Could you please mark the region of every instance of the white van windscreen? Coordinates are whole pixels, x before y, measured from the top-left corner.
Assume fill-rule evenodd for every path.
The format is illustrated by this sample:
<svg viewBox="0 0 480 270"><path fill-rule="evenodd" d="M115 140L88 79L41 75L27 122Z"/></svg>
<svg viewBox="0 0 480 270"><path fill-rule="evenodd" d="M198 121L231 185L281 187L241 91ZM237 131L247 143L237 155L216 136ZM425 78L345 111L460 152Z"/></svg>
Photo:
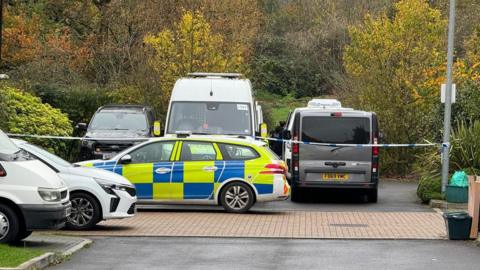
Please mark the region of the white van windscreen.
<svg viewBox="0 0 480 270"><path fill-rule="evenodd" d="M325 143L350 144L368 144L370 141L370 118L350 117L323 117L307 116L302 118L302 136L301 140L310 142Z"/></svg>
<svg viewBox="0 0 480 270"><path fill-rule="evenodd" d="M169 125L167 128L167 133L186 132L190 132L193 134L209 134L232 135L252 135L250 104L246 103L209 102L173 102L169 118Z"/></svg>
<svg viewBox="0 0 480 270"><path fill-rule="evenodd" d="M20 149L9 139L7 135L0 130L0 153L3 154L9 155L14 154L20 151Z"/></svg>

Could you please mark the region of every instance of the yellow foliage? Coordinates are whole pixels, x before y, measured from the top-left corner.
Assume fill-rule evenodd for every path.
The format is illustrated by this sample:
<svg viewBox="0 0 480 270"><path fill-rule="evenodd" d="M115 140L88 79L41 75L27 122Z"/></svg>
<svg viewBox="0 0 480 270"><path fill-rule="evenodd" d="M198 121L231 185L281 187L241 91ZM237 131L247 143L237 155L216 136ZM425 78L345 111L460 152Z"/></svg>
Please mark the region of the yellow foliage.
<svg viewBox="0 0 480 270"><path fill-rule="evenodd" d="M162 94L162 103L166 104L175 80L192 72L245 72L246 68L244 62L243 51L241 45L237 44L227 47L223 36L212 31L210 26L200 11L185 11L182 16L180 21L176 23L174 29L167 29L156 34L149 34L144 37L144 42L154 50L154 56L149 61L149 65L159 74L159 78L161 82ZM228 50L228 54L223 50Z"/></svg>

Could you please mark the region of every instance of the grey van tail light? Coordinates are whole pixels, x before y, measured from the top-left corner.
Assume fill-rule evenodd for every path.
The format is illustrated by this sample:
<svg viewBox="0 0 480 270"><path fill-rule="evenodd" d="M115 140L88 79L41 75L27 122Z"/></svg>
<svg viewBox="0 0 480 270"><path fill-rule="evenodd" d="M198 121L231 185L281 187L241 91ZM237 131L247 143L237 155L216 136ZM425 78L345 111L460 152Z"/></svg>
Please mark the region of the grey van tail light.
<svg viewBox="0 0 480 270"><path fill-rule="evenodd" d="M41 198L46 201L49 202L56 202L61 200L61 193L59 190L53 189L43 188L39 187L38 190L38 192Z"/></svg>

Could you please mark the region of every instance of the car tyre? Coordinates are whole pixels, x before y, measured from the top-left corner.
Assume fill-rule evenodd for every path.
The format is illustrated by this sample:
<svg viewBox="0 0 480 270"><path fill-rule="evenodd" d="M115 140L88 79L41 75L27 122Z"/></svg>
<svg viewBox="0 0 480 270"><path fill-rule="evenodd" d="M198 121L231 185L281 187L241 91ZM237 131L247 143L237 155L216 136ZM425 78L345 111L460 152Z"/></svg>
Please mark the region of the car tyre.
<svg viewBox="0 0 480 270"><path fill-rule="evenodd" d="M254 194L250 186L245 183L241 182L234 182L226 185L222 190L220 197L220 202L222 206L227 212L234 213L242 213L246 212L253 206L254 202Z"/></svg>
<svg viewBox="0 0 480 270"><path fill-rule="evenodd" d="M91 195L86 193L74 193L70 195L70 199L72 206L71 215L67 219L66 227L69 229L78 230L85 230L93 228L101 219L101 208L99 204L95 198Z"/></svg>
<svg viewBox="0 0 480 270"><path fill-rule="evenodd" d="M372 190L369 190L367 195L368 197L368 202L371 203L377 203L378 201L378 189L376 188Z"/></svg>
<svg viewBox="0 0 480 270"><path fill-rule="evenodd" d="M20 225L20 221L16 213L8 206L0 203L0 243L11 243L15 241L19 232Z"/></svg>
<svg viewBox="0 0 480 270"><path fill-rule="evenodd" d="M25 229L21 229L18 233L17 236L14 241L17 242L19 242L29 237L32 233L32 231L29 231Z"/></svg>
<svg viewBox="0 0 480 270"><path fill-rule="evenodd" d="M301 188L296 187L292 185L291 190L291 201L294 202L302 202L303 196L302 198L302 193L300 189Z"/></svg>

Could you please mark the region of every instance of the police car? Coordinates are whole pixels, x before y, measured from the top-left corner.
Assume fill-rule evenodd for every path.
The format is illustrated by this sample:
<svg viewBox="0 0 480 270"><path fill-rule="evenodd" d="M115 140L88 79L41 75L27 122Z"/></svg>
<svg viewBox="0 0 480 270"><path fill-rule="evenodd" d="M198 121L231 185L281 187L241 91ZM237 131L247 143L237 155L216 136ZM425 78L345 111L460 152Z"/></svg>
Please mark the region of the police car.
<svg viewBox="0 0 480 270"><path fill-rule="evenodd" d="M290 187L286 180L286 165L274 153L270 151L264 142L222 137L198 136L178 136L152 139L124 151L109 160L86 161L79 164L108 170L124 176L136 186L138 199L142 201L154 201L170 203L174 202L189 204L211 204L223 206L226 211L239 213L248 211L255 202L266 201L284 200L289 197Z"/></svg>

